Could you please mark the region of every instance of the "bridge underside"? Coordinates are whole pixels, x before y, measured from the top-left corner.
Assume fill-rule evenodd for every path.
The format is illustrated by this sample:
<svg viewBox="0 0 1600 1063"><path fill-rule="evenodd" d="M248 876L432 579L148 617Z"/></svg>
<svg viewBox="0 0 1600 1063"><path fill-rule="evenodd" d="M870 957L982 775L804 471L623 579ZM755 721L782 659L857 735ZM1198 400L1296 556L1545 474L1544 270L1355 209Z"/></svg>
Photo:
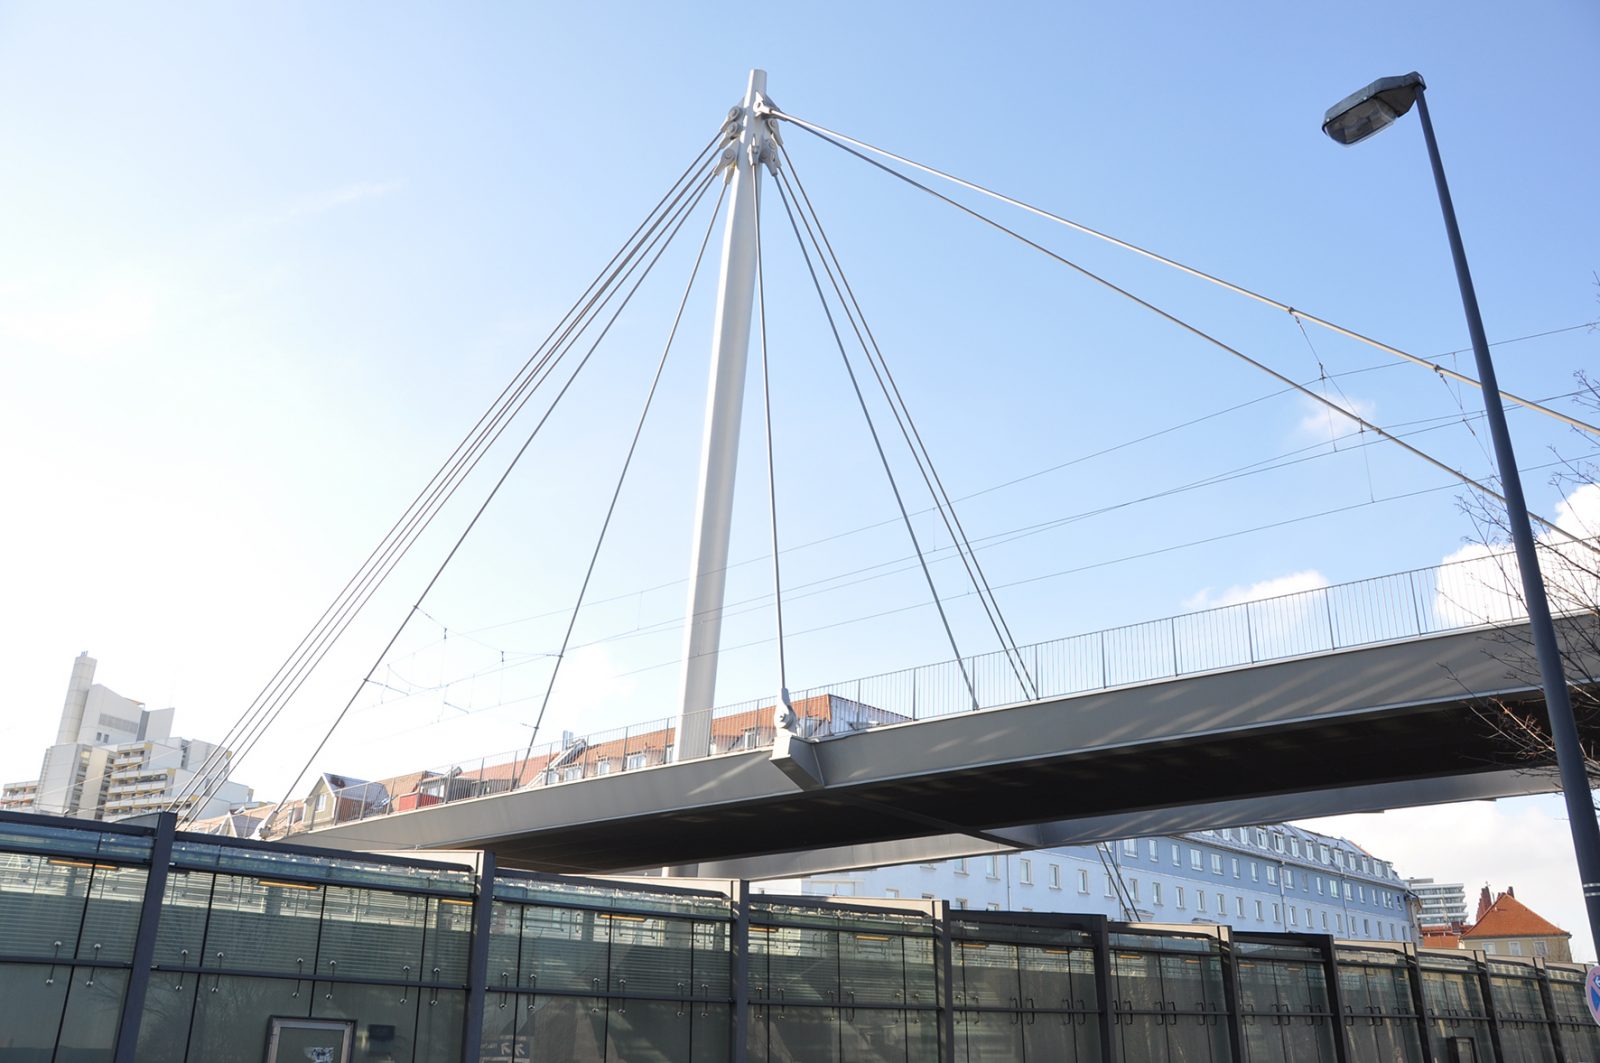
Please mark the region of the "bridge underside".
<svg viewBox="0 0 1600 1063"><path fill-rule="evenodd" d="M764 751L729 755L401 813L304 834L302 841L360 850L490 848L503 865L569 872L610 872L669 866L685 874L759 878L1051 845L1553 790L1551 773L1512 759L1483 714L1491 696L1542 716L1542 701L1527 678L1508 674L1505 632L1479 629L870 730L808 746L822 785L801 790Z"/></svg>

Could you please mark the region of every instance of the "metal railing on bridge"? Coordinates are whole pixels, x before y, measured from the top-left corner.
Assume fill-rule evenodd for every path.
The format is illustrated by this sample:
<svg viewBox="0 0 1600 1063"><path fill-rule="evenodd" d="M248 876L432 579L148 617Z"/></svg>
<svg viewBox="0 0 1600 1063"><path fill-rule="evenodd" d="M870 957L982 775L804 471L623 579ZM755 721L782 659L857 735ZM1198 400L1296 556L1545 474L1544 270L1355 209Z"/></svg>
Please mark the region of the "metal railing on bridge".
<svg viewBox="0 0 1600 1063"><path fill-rule="evenodd" d="M1321 586L1023 646L1018 650L1042 698L1054 698L1513 621L1524 616L1514 560L1502 553L1487 552L1484 556L1347 583ZM662 765L673 760L677 718L667 717L498 754L338 790L324 813L308 813L289 830L303 830L531 787L550 786ZM799 692L793 699L802 734L818 737L1028 701L1004 651L964 658L977 703L954 660L819 686ZM774 738L771 698L704 709L711 718L711 756L770 748ZM1557 612L1599 600L1590 571L1553 550L1544 574Z"/></svg>

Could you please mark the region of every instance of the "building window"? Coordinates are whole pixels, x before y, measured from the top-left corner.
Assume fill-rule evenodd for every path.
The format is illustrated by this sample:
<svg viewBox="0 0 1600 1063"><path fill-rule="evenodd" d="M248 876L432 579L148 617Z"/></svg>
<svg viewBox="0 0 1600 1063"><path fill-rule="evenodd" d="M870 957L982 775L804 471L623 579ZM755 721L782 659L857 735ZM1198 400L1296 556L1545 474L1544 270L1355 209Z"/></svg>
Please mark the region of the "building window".
<svg viewBox="0 0 1600 1063"><path fill-rule="evenodd" d="M1548 957L1549 950L1547 941L1540 939L1534 941L1534 955L1541 957Z"/></svg>
<svg viewBox="0 0 1600 1063"><path fill-rule="evenodd" d="M1158 842L1153 839L1147 841L1147 857L1152 864L1158 861Z"/></svg>
<svg viewBox="0 0 1600 1063"><path fill-rule="evenodd" d="M999 879L998 861L998 857L992 855L986 858L986 878L993 880Z"/></svg>
<svg viewBox="0 0 1600 1063"><path fill-rule="evenodd" d="M1298 926L1298 918L1297 909L1290 905L1288 908L1289 926Z"/></svg>
<svg viewBox="0 0 1600 1063"><path fill-rule="evenodd" d="M1348 901L1352 899L1352 891L1351 884L1347 881L1343 883L1343 893L1344 899Z"/></svg>
<svg viewBox="0 0 1600 1063"><path fill-rule="evenodd" d="M1320 876L1314 876L1316 892L1320 895L1324 894L1325 890L1324 883Z"/></svg>
<svg viewBox="0 0 1600 1063"><path fill-rule="evenodd" d="M1078 874L1078 893L1086 895L1089 893L1089 871L1086 869L1079 869Z"/></svg>
<svg viewBox="0 0 1600 1063"><path fill-rule="evenodd" d="M1153 881L1151 887L1152 904L1157 905L1163 905L1163 887L1162 883L1158 881Z"/></svg>
<svg viewBox="0 0 1600 1063"><path fill-rule="evenodd" d="M1212 872L1217 875L1221 875L1223 871L1223 857L1219 854L1213 853L1211 859Z"/></svg>
<svg viewBox="0 0 1600 1063"><path fill-rule="evenodd" d="M1494 942L1485 941L1483 944L1483 950L1486 955L1493 955L1497 954L1497 949Z"/></svg>
<svg viewBox="0 0 1600 1063"><path fill-rule="evenodd" d="M1131 878L1127 880L1127 887L1130 899L1135 902L1140 901L1139 888L1139 881L1135 878Z"/></svg>
<svg viewBox="0 0 1600 1063"><path fill-rule="evenodd" d="M1330 851L1328 845L1319 845L1319 851L1320 861L1324 864L1328 864L1330 861Z"/></svg>
<svg viewBox="0 0 1600 1063"><path fill-rule="evenodd" d="M1236 896L1236 913L1239 918L1244 918L1246 914L1245 905L1245 899L1241 896Z"/></svg>
<svg viewBox="0 0 1600 1063"><path fill-rule="evenodd" d="M1257 847L1265 849L1268 845L1267 836L1267 832L1261 828L1257 828L1255 832L1255 838Z"/></svg>
<svg viewBox="0 0 1600 1063"><path fill-rule="evenodd" d="M898 898L900 895L899 890L894 888L885 888L883 892L886 897L891 898Z"/></svg>
<svg viewBox="0 0 1600 1063"><path fill-rule="evenodd" d="M1122 843L1122 850L1125 855L1134 856L1138 856L1138 845L1136 839L1125 839Z"/></svg>
<svg viewBox="0 0 1600 1063"><path fill-rule="evenodd" d="M1217 905L1216 910L1219 918L1225 918L1228 910L1225 895L1219 892L1215 895Z"/></svg>
<svg viewBox="0 0 1600 1063"><path fill-rule="evenodd" d="M632 770L641 769L646 766L646 754L643 752L635 752L626 755L624 764L625 770Z"/></svg>
<svg viewBox="0 0 1600 1063"><path fill-rule="evenodd" d="M1174 888L1175 906L1179 909L1185 908L1185 890L1183 886L1175 884Z"/></svg>
<svg viewBox="0 0 1600 1063"><path fill-rule="evenodd" d="M1020 879L1021 884L1030 886L1033 882L1032 876L1031 861L1026 858L1022 858L1019 863Z"/></svg>
<svg viewBox="0 0 1600 1063"><path fill-rule="evenodd" d="M1197 889L1195 893L1196 911L1203 913L1207 911L1207 897L1204 890Z"/></svg>
<svg viewBox="0 0 1600 1063"><path fill-rule="evenodd" d="M1312 928L1314 924L1313 917L1313 911L1309 906L1304 909L1305 913L1305 925L1308 929Z"/></svg>
<svg viewBox="0 0 1600 1063"><path fill-rule="evenodd" d="M1366 891L1364 885L1358 885L1357 887L1358 903L1366 903Z"/></svg>
<svg viewBox="0 0 1600 1063"><path fill-rule="evenodd" d="M964 910L968 908L968 902L967 898L961 897L957 897L955 900L955 906L957 909Z"/></svg>
<svg viewBox="0 0 1600 1063"><path fill-rule="evenodd" d="M1322 929L1326 932L1329 928L1328 912L1324 911L1321 914L1321 921Z"/></svg>
<svg viewBox="0 0 1600 1063"><path fill-rule="evenodd" d="M1230 858L1232 877L1236 879L1240 878L1240 861L1236 858Z"/></svg>
<svg viewBox="0 0 1600 1063"><path fill-rule="evenodd" d="M1273 838L1273 847L1276 852L1281 853L1284 851L1283 836L1281 833L1274 833Z"/></svg>
<svg viewBox="0 0 1600 1063"><path fill-rule="evenodd" d="M1104 877L1104 893L1105 897L1110 898L1115 897L1116 893L1111 873L1107 872Z"/></svg>
<svg viewBox="0 0 1600 1063"><path fill-rule="evenodd" d="M955 875L963 876L968 875L967 858L957 858L955 862L954 871Z"/></svg>
<svg viewBox="0 0 1600 1063"><path fill-rule="evenodd" d="M1171 859L1174 866L1181 866L1180 847L1175 843L1170 846Z"/></svg>
<svg viewBox="0 0 1600 1063"><path fill-rule="evenodd" d="M1266 876L1268 884L1277 884L1278 880L1277 865L1268 864L1266 868Z"/></svg>
<svg viewBox="0 0 1600 1063"><path fill-rule="evenodd" d="M1290 839L1290 855L1297 858L1300 856L1300 843L1298 838L1292 837Z"/></svg>
<svg viewBox="0 0 1600 1063"><path fill-rule="evenodd" d="M1293 870L1289 868L1285 868L1283 872L1285 887L1291 890L1295 888L1294 879L1294 874Z"/></svg>
<svg viewBox="0 0 1600 1063"><path fill-rule="evenodd" d="M1250 876L1252 882L1259 882L1259 865L1253 861L1249 864Z"/></svg>
<svg viewBox="0 0 1600 1063"><path fill-rule="evenodd" d="M1203 860L1201 852L1197 849L1190 849L1190 867L1195 870L1201 870L1203 866Z"/></svg>
<svg viewBox="0 0 1600 1063"><path fill-rule="evenodd" d="M1255 906L1255 917L1257 921L1264 921L1263 904L1262 900L1257 900L1254 902Z"/></svg>
<svg viewBox="0 0 1600 1063"><path fill-rule="evenodd" d="M1049 864L1049 884L1050 888L1059 890L1061 887L1061 876L1059 864Z"/></svg>
<svg viewBox="0 0 1600 1063"><path fill-rule="evenodd" d="M987 909L991 911L997 911L1000 909L1000 905L996 902L991 902L987 904Z"/></svg>
<svg viewBox="0 0 1600 1063"><path fill-rule="evenodd" d="M318 793L314 811L319 813L325 810L327 806L327 799L328 795L325 793Z"/></svg>
<svg viewBox="0 0 1600 1063"><path fill-rule="evenodd" d="M1364 936L1371 937L1370 920L1364 917L1362 921L1363 925L1363 932Z"/></svg>
<svg viewBox="0 0 1600 1063"><path fill-rule="evenodd" d="M1273 922L1275 925L1281 923L1281 912L1280 905L1274 904L1272 908L1273 914Z"/></svg>

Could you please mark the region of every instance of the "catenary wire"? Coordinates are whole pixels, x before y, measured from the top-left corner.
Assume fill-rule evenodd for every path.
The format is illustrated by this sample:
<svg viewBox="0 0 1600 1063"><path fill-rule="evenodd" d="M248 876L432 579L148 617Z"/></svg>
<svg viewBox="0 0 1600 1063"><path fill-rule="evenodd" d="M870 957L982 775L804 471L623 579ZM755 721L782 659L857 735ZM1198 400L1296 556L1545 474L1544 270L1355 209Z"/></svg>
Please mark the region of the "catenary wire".
<svg viewBox="0 0 1600 1063"><path fill-rule="evenodd" d="M1481 480L1473 478L1425 452L1408 444L1352 411L1344 409L1318 393L1182 319L1077 263L1062 256L999 222L848 146L811 131L819 138L1011 237L1204 341L1298 391L1318 404L1332 409L1431 465L1454 476L1469 487L1504 504L1505 497ZM1530 511L1529 517L1547 529L1591 549L1600 549L1583 541L1543 516Z"/></svg>
<svg viewBox="0 0 1600 1063"><path fill-rule="evenodd" d="M1004 203L1041 218L1111 244L1364 344L1480 389L1481 381L1324 319L1257 292L1172 259L1145 248L977 184L779 110L768 103L758 108L758 112L789 122L827 141L831 137ZM1501 389L1503 398L1556 419L1587 433L1600 436L1600 428Z"/></svg>

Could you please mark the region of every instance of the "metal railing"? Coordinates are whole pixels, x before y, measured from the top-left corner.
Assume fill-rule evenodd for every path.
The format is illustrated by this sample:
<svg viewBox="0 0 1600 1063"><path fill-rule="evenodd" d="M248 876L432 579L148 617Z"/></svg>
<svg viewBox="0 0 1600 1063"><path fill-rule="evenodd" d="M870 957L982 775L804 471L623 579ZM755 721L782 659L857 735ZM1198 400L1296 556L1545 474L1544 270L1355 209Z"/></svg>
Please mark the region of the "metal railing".
<svg viewBox="0 0 1600 1063"><path fill-rule="evenodd" d="M1523 615L1514 559L1492 555L1233 604L1019 647L1040 699L1053 698L1512 621ZM548 786L662 765L672 760L678 720L668 717L464 762L381 783L363 783L333 792L321 811L308 810L294 829L307 829L533 787ZM802 735L820 736L1013 704L1029 699L1002 650L963 659L972 690L954 660L814 687L792 696ZM704 710L711 718L709 756L770 748L774 739L772 699L760 699ZM1572 587L1551 586L1553 601L1594 602L1600 596L1572 593ZM1545 568L1547 584L1568 580L1559 564Z"/></svg>

